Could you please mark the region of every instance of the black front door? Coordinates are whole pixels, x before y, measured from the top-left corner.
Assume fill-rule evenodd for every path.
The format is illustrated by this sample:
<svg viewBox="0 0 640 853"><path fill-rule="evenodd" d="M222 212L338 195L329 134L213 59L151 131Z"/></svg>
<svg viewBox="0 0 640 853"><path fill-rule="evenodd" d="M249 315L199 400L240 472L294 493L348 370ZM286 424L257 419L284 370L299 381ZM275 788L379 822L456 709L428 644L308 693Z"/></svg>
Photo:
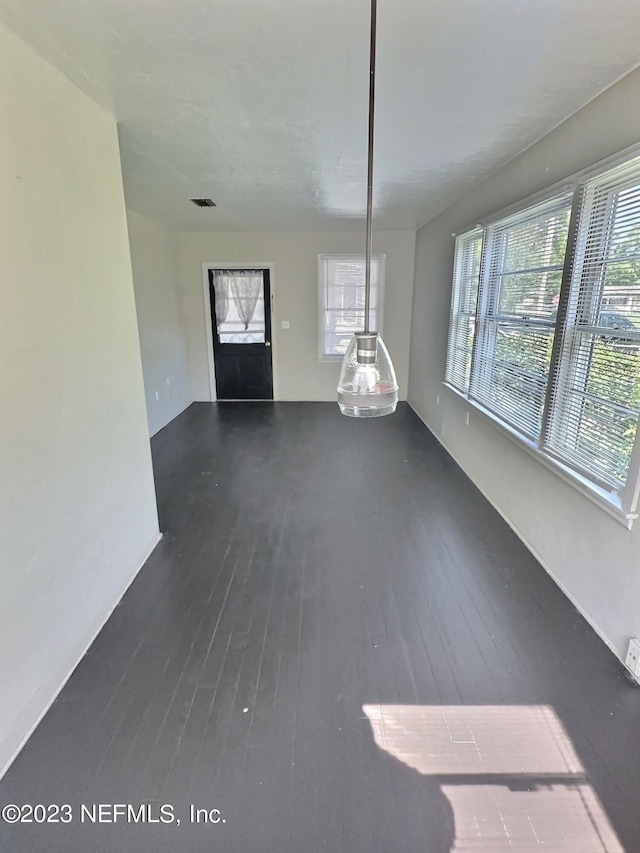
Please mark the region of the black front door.
<svg viewBox="0 0 640 853"><path fill-rule="evenodd" d="M217 400L257 399L264 400L273 400L271 340L270 284L269 271L264 269L209 269L211 313Z"/></svg>

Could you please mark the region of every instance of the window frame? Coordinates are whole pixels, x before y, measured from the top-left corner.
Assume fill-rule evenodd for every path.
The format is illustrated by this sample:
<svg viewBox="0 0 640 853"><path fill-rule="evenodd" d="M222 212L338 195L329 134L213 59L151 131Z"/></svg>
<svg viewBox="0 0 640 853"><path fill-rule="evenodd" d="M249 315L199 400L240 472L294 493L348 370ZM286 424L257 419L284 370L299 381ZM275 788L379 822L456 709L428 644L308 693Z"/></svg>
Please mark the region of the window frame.
<svg viewBox="0 0 640 853"><path fill-rule="evenodd" d="M317 360L322 363L340 363L344 355L337 353L325 353L325 331L324 318L328 309L325 300L325 264L330 261L361 262L365 266L365 254L343 253L322 253L317 255L317 284L318 306L317 343ZM378 275L378 284L376 290L376 310L377 328L371 331L383 332L386 257L386 253L374 253L372 257L372 264L375 260L379 264ZM364 327L364 310L362 311L363 323L362 330Z"/></svg>
<svg viewBox="0 0 640 853"><path fill-rule="evenodd" d="M467 318L467 323L473 322L474 326L473 338L475 338L475 324L477 313L481 274L481 266L483 239L483 227L478 225L455 237L453 282L448 334L448 342L445 371L446 381L459 391L469 393L473 350L473 339L470 347L459 346L459 332L460 318ZM471 259L468 245L480 241L480 258L478 262L477 280L475 284L475 309L471 311L459 306L469 304L469 284L471 280L470 265ZM465 370L464 382L461 386L455 383L460 374L459 362L461 358L468 361L468 366Z"/></svg>
<svg viewBox="0 0 640 853"><path fill-rule="evenodd" d="M567 180L561 181L502 210L452 235L456 241L482 228L481 260L469 387L463 391L445 379L443 383L451 392L493 426L520 446L544 466L598 505L629 530L638 516L637 507L640 497L640 415L624 486L617 490L597 482L597 472L584 472L563 460L548 444L553 409L551 405L562 371L567 369L567 359L562 358L563 339L567 321L570 299L575 298L579 286L574 282L574 269L578 241L583 230L591 226L591 219L584 220L582 216L582 201L588 182L640 156L640 145L636 145L576 173ZM564 193L572 193L571 210L558 307L540 433L537 438L531 439L473 397L472 391L479 327L486 309L485 268L488 249L486 239L490 226ZM457 259L454 251L454 273L451 304L453 309L457 295L455 291L458 284L455 274ZM447 340L447 365L450 357L451 324Z"/></svg>

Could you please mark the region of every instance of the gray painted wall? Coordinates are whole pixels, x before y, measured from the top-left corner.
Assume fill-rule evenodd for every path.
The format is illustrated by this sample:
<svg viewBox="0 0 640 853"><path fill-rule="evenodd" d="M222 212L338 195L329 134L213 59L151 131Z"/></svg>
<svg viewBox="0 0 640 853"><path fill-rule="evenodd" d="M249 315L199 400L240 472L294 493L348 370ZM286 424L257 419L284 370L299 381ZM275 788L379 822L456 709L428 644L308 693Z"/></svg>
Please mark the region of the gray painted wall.
<svg viewBox="0 0 640 853"><path fill-rule="evenodd" d="M0 775L49 705L157 541L159 535L147 427L117 134L115 121L15 37L0 27L0 169L3 189L0 199L0 395L4 412L0 422Z"/></svg>
<svg viewBox="0 0 640 853"><path fill-rule="evenodd" d="M596 505L543 466L471 410L469 426L465 426L466 404L443 387L454 246L452 234L493 213L632 145L640 144L640 71L632 72L417 232L416 271L412 325L409 394L409 402L551 574L619 657L624 657L628 638L640 634L640 520L630 532Z"/></svg>
<svg viewBox="0 0 640 853"><path fill-rule="evenodd" d="M179 239L178 233L129 210L127 214L135 296L149 430L151 437L184 410L190 403L188 344L180 280Z"/></svg>
<svg viewBox="0 0 640 853"><path fill-rule="evenodd" d="M273 351L276 400L335 401L340 364L318 361L318 283L317 254L364 254L365 243L364 232L185 233L181 235L182 259L182 276L189 337L192 400L210 400L208 353L202 265L206 262L221 263L273 263L272 287L274 296L273 333ZM409 340L415 249L415 231L374 232L374 253L386 253L386 277L383 336L395 365L402 399L406 399L409 362ZM291 326L287 331L280 328L281 320L290 320Z"/></svg>

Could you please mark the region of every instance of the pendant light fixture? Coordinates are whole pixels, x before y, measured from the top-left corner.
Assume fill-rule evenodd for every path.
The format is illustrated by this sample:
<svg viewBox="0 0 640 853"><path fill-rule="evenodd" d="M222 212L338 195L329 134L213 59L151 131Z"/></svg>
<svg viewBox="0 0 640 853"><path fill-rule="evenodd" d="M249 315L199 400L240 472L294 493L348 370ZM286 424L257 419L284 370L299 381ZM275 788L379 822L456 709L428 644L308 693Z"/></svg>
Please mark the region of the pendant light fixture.
<svg viewBox="0 0 640 853"><path fill-rule="evenodd" d="M385 345L379 333L370 329L370 303L372 236L373 157L376 42L376 22L377 0L371 0L371 22L368 151L366 234L364 331L353 334L343 359L337 391L340 410L342 414L352 417L376 417L390 414L395 411L398 398L398 387L394 368Z"/></svg>

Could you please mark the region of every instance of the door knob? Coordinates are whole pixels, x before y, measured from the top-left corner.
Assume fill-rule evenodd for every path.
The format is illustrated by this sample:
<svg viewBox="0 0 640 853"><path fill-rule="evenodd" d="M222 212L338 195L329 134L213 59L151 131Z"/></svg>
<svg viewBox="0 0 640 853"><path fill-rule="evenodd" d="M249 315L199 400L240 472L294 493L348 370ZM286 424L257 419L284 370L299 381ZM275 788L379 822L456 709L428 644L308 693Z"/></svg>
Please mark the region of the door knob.
<svg viewBox="0 0 640 853"><path fill-rule="evenodd" d="M265 344L266 347L271 347L271 343L270 341L266 341Z"/></svg>

